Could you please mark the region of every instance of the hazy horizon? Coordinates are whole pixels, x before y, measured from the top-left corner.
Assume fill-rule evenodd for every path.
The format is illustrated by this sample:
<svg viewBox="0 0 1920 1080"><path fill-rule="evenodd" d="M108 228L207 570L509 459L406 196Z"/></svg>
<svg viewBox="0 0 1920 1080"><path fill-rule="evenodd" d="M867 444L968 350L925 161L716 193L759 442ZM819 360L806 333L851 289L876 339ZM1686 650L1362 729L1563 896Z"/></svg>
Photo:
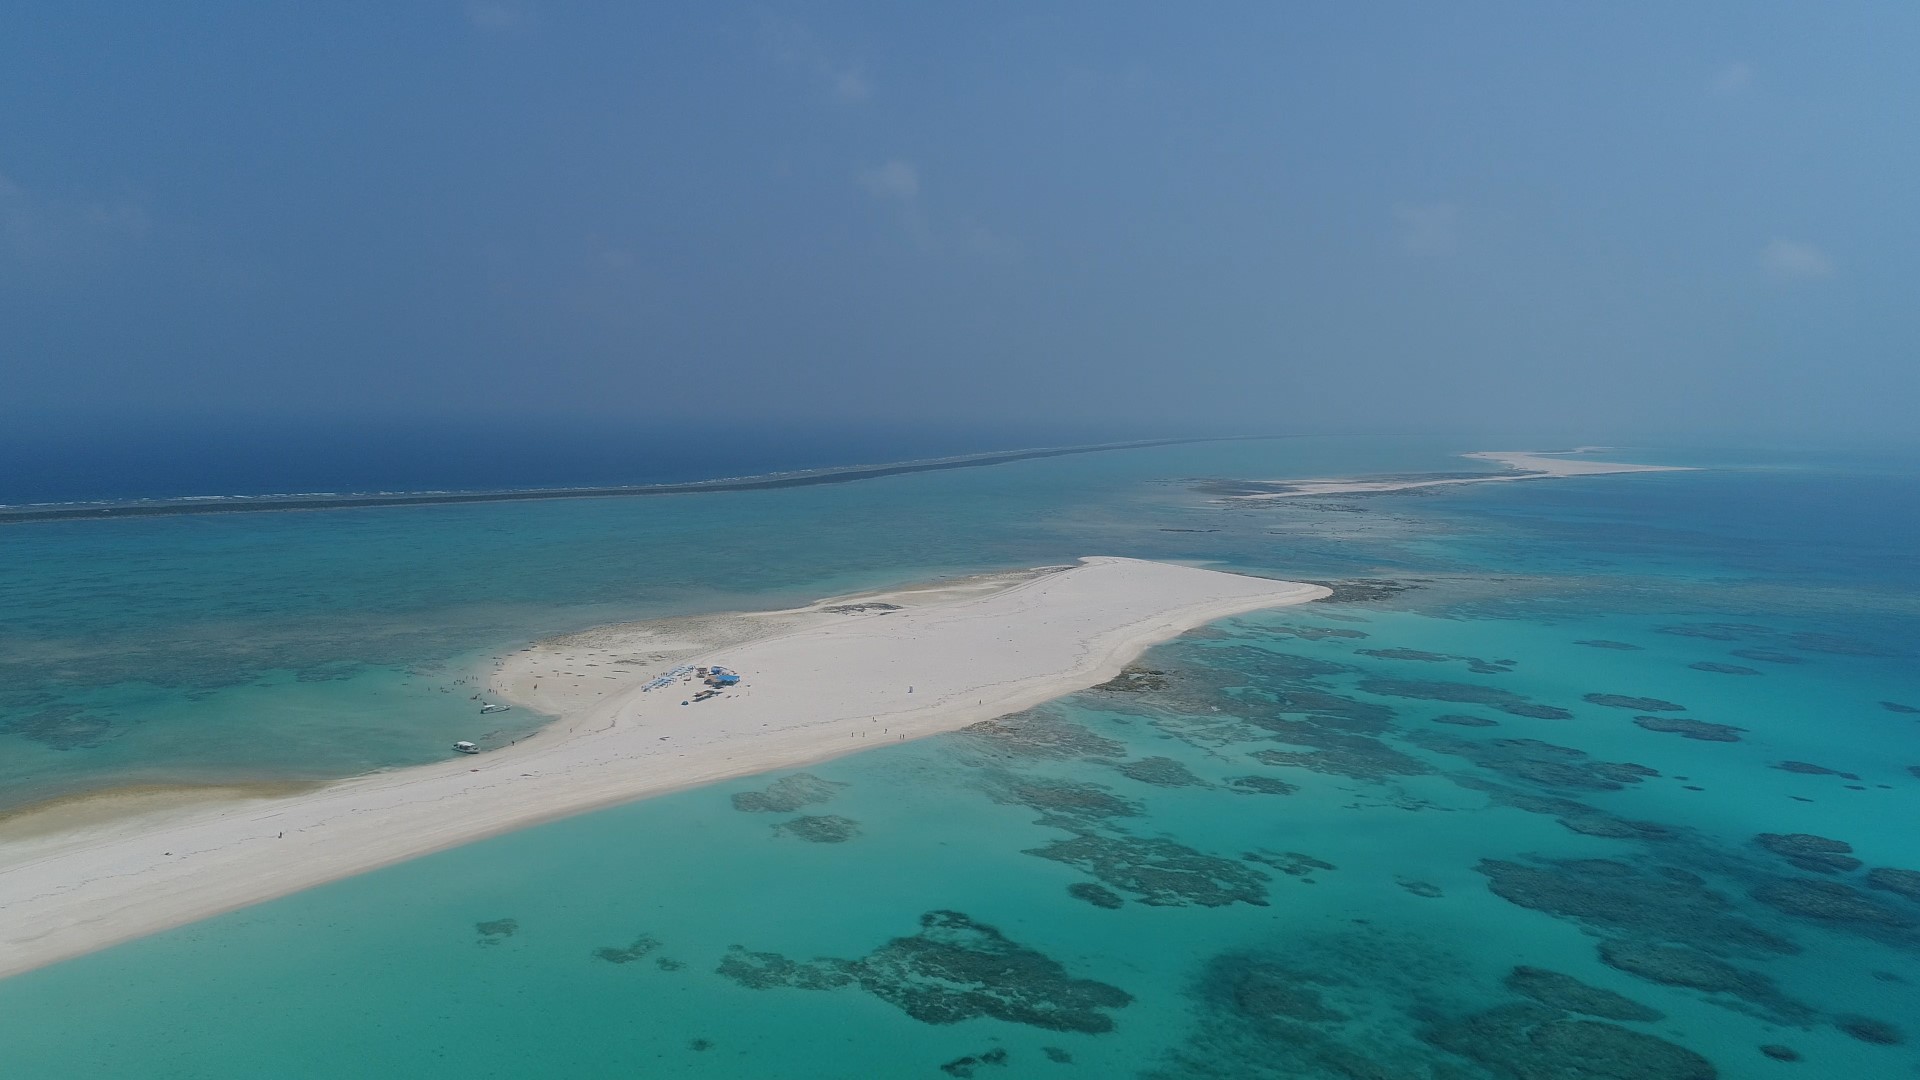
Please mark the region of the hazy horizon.
<svg viewBox="0 0 1920 1080"><path fill-rule="evenodd" d="M0 322L7 326L0 422L54 445L65 431L490 424L725 432L872 424L912 432L1063 432L1069 441L1179 434L1298 432L1506 433L1572 439L1910 441L1920 220L1900 212L1920 178L1920 79L1907 58L1920 16L1911 5L1716 4L1549 9L1523 5L1166 9L1145 5L958 8L769 5L663 11L512 1L385 8L203 6L188 10L21 4L1 13Z"/></svg>

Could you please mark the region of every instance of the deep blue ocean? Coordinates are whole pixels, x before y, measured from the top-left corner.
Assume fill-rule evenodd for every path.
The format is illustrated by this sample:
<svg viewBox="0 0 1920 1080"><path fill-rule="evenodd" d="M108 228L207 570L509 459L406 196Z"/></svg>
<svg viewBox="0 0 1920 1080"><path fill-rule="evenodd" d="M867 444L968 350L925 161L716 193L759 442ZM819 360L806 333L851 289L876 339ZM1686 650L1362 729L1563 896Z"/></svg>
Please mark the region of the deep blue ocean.
<svg viewBox="0 0 1920 1080"><path fill-rule="evenodd" d="M434 759L472 721L452 683L518 642L613 620L783 604L866 587L1099 554L1165 558L1341 585L1333 600L1215 624L1151 651L1126 686L1091 690L976 729L585 815L382 870L0 982L0 1073L24 1077L564 1076L1549 1080L1920 1075L1920 565L1920 471L1910 457L1633 448L1618 458L1702 469L1255 504L1220 500L1206 482L1470 469L1447 441L1322 438L1117 451L803 489L649 498L45 523L0 529L0 797L7 805L137 784L331 777Z"/></svg>

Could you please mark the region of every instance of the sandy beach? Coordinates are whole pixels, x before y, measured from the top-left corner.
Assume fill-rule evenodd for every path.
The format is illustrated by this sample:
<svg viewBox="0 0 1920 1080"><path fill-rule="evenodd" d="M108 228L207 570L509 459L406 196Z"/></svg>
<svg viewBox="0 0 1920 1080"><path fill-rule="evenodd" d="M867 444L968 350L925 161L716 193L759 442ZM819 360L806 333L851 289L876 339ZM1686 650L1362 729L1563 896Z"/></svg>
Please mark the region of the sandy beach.
<svg viewBox="0 0 1920 1080"><path fill-rule="evenodd" d="M169 797L130 813L55 806L0 830L0 976L10 975L309 887L538 822L733 777L805 764L891 742L940 733L1035 705L1111 678L1147 647L1212 620L1329 595L1319 586L1130 559L1088 558L1078 564L825 601L790 611L714 616L601 628L536 645L498 660L489 678L493 697L554 715L553 723L514 744L428 766L369 775L298 792L235 790L213 799ZM683 705L700 686L680 682L647 691L650 680L682 663L724 664L744 676L740 684L707 701Z"/></svg>
<svg viewBox="0 0 1920 1080"><path fill-rule="evenodd" d="M1375 479L1348 478L1271 482L1274 490L1228 496L1232 499L1257 501L1320 495L1372 494L1455 485L1629 473L1688 471L1687 467L1643 465L1595 460L1584 456L1602 448L1583 448L1562 452L1516 451L1489 451L1465 453L1461 457L1506 465L1511 472L1482 475L1450 475L1398 477Z"/></svg>

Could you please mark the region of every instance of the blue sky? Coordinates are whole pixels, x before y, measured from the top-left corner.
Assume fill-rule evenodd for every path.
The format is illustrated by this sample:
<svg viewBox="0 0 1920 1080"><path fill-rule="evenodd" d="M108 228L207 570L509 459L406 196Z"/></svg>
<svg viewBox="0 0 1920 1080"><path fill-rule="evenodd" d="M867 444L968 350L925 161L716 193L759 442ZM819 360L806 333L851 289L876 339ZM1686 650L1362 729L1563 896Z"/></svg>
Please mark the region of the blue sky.
<svg viewBox="0 0 1920 1080"><path fill-rule="evenodd" d="M1655 438L1679 434L1906 435L1919 394L1920 7L1909 3L636 5L499 1L475 3L7 4L0 21L0 418L453 414L605 419L697 400L719 381L730 418L1065 422L1154 430L1418 430L1471 427Z"/></svg>

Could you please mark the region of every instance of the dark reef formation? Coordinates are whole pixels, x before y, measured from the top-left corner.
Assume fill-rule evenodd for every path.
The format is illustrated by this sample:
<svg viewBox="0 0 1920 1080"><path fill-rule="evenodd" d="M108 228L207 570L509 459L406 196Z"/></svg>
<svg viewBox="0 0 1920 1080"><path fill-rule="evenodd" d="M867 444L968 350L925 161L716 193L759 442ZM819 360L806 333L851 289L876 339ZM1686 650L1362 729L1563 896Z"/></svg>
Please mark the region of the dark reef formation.
<svg viewBox="0 0 1920 1080"><path fill-rule="evenodd" d="M863 989L929 1025L954 1023L982 1016L1053 1030L1099 1034L1115 1026L1106 1011L1129 1005L1133 996L1118 988L1094 980L1072 978L1058 961L1009 940L995 928L953 911L934 911L922 916L919 934L897 938L848 967Z"/></svg>
<svg viewBox="0 0 1920 1080"><path fill-rule="evenodd" d="M1501 688L1454 682L1381 678L1367 678L1358 683L1359 690L1373 695L1486 706L1513 715L1542 719L1572 719L1572 714L1565 709L1534 703L1522 695Z"/></svg>
<svg viewBox="0 0 1920 1080"><path fill-rule="evenodd" d="M841 843L857 837L861 831L858 822L842 816L826 815L822 816L802 816L774 825L776 832L812 843Z"/></svg>
<svg viewBox="0 0 1920 1080"><path fill-rule="evenodd" d="M1898 1027L1888 1022L1862 1016L1847 1014L1835 1017L1834 1024L1837 1029L1860 1041L1877 1045L1897 1045L1904 1042L1904 1035Z"/></svg>
<svg viewBox="0 0 1920 1080"><path fill-rule="evenodd" d="M1688 665L1691 669L1706 672L1734 675L1753 676L1764 674L1755 669L1739 665L1734 665L1710 661L1700 661Z"/></svg>
<svg viewBox="0 0 1920 1080"><path fill-rule="evenodd" d="M1077 781L1007 772L989 775L981 785L996 802L1026 806L1041 813L1038 823L1079 831L1094 829L1116 818L1139 816L1142 811L1139 803L1114 794L1105 787Z"/></svg>
<svg viewBox="0 0 1920 1080"><path fill-rule="evenodd" d="M1241 776L1227 779L1226 786L1232 790L1244 793L1259 794L1288 795L1298 791L1297 786L1276 778L1263 776Z"/></svg>
<svg viewBox="0 0 1920 1080"><path fill-rule="evenodd" d="M1094 691L1124 693L1141 693L1165 689L1169 683L1165 672L1134 665L1125 668L1114 678L1089 688Z"/></svg>
<svg viewBox="0 0 1920 1080"><path fill-rule="evenodd" d="M1619 763L1590 760L1583 751L1534 739L1499 739L1480 741L1432 731L1416 731L1408 735L1406 740L1429 750L1464 757L1484 769L1506 777L1553 788L1598 791L1617 790L1660 774L1654 769L1635 763Z"/></svg>
<svg viewBox="0 0 1920 1080"><path fill-rule="evenodd" d="M1609 1020L1637 1022L1654 1022L1664 1018L1664 1013L1615 992L1591 986L1571 976L1541 968L1524 966L1516 966L1503 982L1507 988L1552 1009L1598 1017Z"/></svg>
<svg viewBox="0 0 1920 1080"><path fill-rule="evenodd" d="M1121 774L1136 781L1162 787L1206 787L1210 785L1192 772L1183 764L1171 758L1155 756L1123 763L1115 767Z"/></svg>
<svg viewBox="0 0 1920 1080"><path fill-rule="evenodd" d="M1169 839L1087 834L1053 842L1025 853L1076 867L1119 893L1132 895L1141 903L1153 906L1224 906L1237 902L1267 907L1266 888L1268 876L1238 861L1208 855Z"/></svg>
<svg viewBox="0 0 1920 1080"><path fill-rule="evenodd" d="M1598 953L1605 964L1651 982L1735 997L1775 1022L1796 1026L1808 1025L1818 1016L1814 1009L1783 994L1770 978L1758 972L1735 966L1687 946L1636 941L1609 940L1602 943Z"/></svg>
<svg viewBox="0 0 1920 1080"><path fill-rule="evenodd" d="M14 718L0 724L0 733L18 736L56 751L95 748L114 735L112 722L72 706L57 706Z"/></svg>
<svg viewBox="0 0 1920 1080"><path fill-rule="evenodd" d="M731 798L735 810L750 812L792 813L808 806L830 801L845 784L826 780L807 773L796 773L772 782L763 791L735 793Z"/></svg>
<svg viewBox="0 0 1920 1080"><path fill-rule="evenodd" d="M1291 636L1306 640L1341 639L1364 639L1370 636L1367 632L1345 628L1299 625L1270 627L1267 632L1276 636Z"/></svg>
<svg viewBox="0 0 1920 1080"><path fill-rule="evenodd" d="M1583 696L1583 700L1599 706L1624 709L1642 712L1672 712L1687 711L1685 706L1658 698L1602 693L1590 693Z"/></svg>
<svg viewBox="0 0 1920 1080"><path fill-rule="evenodd" d="M1794 654L1776 650L1754 648L1756 649L1733 649L1730 654L1739 658L1781 665L1796 665L1804 662L1804 658Z"/></svg>
<svg viewBox="0 0 1920 1080"><path fill-rule="evenodd" d="M1797 951L1796 945L1737 914L1731 901L1690 872L1667 866L1648 872L1618 861L1591 859L1542 862L1532 865L1486 858L1476 868L1487 877L1490 891L1517 905L1582 922L1595 929L1655 941L1683 942L1702 947L1758 953L1789 953Z"/></svg>
<svg viewBox="0 0 1920 1080"><path fill-rule="evenodd" d="M1425 1028L1420 1036L1436 1046L1473 1061L1505 1080L1714 1080L1720 1074L1703 1056L1666 1040L1598 1020L1579 1019L1533 1003L1498 1007Z"/></svg>
<svg viewBox="0 0 1920 1080"><path fill-rule="evenodd" d="M942 1072L966 1080L971 1080L981 1066L1006 1066L1010 1053L1004 1048L996 1048L978 1054L965 1056L943 1064L939 1067Z"/></svg>
<svg viewBox="0 0 1920 1080"><path fill-rule="evenodd" d="M1920 707L1893 701L1883 700L1878 703L1886 710L1894 713L1912 715L1920 715Z"/></svg>
<svg viewBox="0 0 1920 1080"><path fill-rule="evenodd" d="M1421 588L1422 584L1415 581L1400 581L1389 579L1350 579L1346 580L1312 582L1330 588L1332 594L1318 602L1337 604L1380 602L1406 592Z"/></svg>
<svg viewBox="0 0 1920 1080"><path fill-rule="evenodd" d="M1322 736L1313 739L1320 749L1310 753L1269 750L1252 752L1249 756L1262 764L1297 767L1320 773L1376 782L1399 776L1423 775L1435 771L1427 763L1395 750L1378 740L1362 736ZM1287 739L1291 742L1305 742L1306 735Z"/></svg>
<svg viewBox="0 0 1920 1080"><path fill-rule="evenodd" d="M478 935L477 942L483 945L496 945L513 936L519 928L517 920L510 918L476 923L475 930Z"/></svg>
<svg viewBox="0 0 1920 1080"><path fill-rule="evenodd" d="M1649 731L1678 734L1687 739L1698 741L1732 743L1741 742L1741 735L1746 729L1730 725L1672 717L1636 716L1632 721L1638 726Z"/></svg>
<svg viewBox="0 0 1920 1080"><path fill-rule="evenodd" d="M615 964L626 964L642 959L659 948L662 943L649 935L642 935L634 939L627 947L602 947L593 951L592 955L597 958Z"/></svg>
<svg viewBox="0 0 1920 1080"><path fill-rule="evenodd" d="M1920 871L1892 868L1872 868L1867 874L1865 880L1869 887L1893 892L1915 902L1920 904Z"/></svg>
<svg viewBox="0 0 1920 1080"><path fill-rule="evenodd" d="M1387 648L1383 649L1357 649L1356 654L1379 658L1432 663L1446 663L1457 662L1465 664L1469 670L1479 674L1499 674L1509 672L1517 665L1513 660L1487 660L1481 658L1406 648Z"/></svg>
<svg viewBox="0 0 1920 1080"><path fill-rule="evenodd" d="M1642 646L1624 642L1602 639L1575 640L1575 644L1596 648L1621 651L1640 651Z"/></svg>
<svg viewBox="0 0 1920 1080"><path fill-rule="evenodd" d="M1242 859L1278 869L1287 876L1305 878L1317 871L1334 871L1338 868L1333 864L1309 855L1297 852L1275 852L1263 850L1243 854Z"/></svg>
<svg viewBox="0 0 1920 1080"><path fill-rule="evenodd" d="M1783 858L1798 868L1814 872L1831 874L1855 871L1863 865L1861 861L1851 855L1852 846L1843 841L1803 833L1789 834L1762 833L1755 836L1754 841L1758 846Z"/></svg>
<svg viewBox="0 0 1920 1080"><path fill-rule="evenodd" d="M1861 778L1855 774L1836 770L1813 763L1797 761L1783 761L1772 766L1782 771L1803 775L1817 775L1836 776L1846 780L1857 781Z"/></svg>
<svg viewBox="0 0 1920 1080"><path fill-rule="evenodd" d="M1005 757L1068 760L1086 758L1124 758L1127 748L1120 742L1105 738L1051 710L1040 708L977 723L962 729L962 734L990 753Z"/></svg>
<svg viewBox="0 0 1920 1080"><path fill-rule="evenodd" d="M1920 920L1904 911L1878 901L1850 885L1835 881L1798 878L1778 878L1753 888L1749 894L1756 900L1793 917L1871 934L1883 931L1904 931L1920 926Z"/></svg>
<svg viewBox="0 0 1920 1080"><path fill-rule="evenodd" d="M1431 718L1431 722L1447 725L1474 728L1491 727L1500 725L1498 721L1469 715L1455 714L1447 714Z"/></svg>
<svg viewBox="0 0 1920 1080"><path fill-rule="evenodd" d="M1089 882L1078 882L1067 886L1067 892L1075 898L1099 908L1108 909L1118 909L1124 906L1125 902L1124 898L1100 885Z"/></svg>
<svg viewBox="0 0 1920 1080"><path fill-rule="evenodd" d="M730 948L717 970L718 974L751 989L761 990L779 988L810 990L829 990L849 986L854 980L847 962L825 959L799 963L776 953L748 951L736 945Z"/></svg>
<svg viewBox="0 0 1920 1080"><path fill-rule="evenodd" d="M1107 1012L1127 1006L1133 998L1122 989L1096 981L1071 977L1058 961L1008 939L997 929L954 911L933 911L921 916L919 933L894 939L857 961L822 959L800 963L776 954L733 948L718 969L719 974L752 989L830 990L855 985L926 1024L949 1024L985 1017L1052 1030L1097 1034L1111 1031L1115 1024Z"/></svg>
<svg viewBox="0 0 1920 1080"><path fill-rule="evenodd" d="M1695 623L1673 625L1657 628L1656 632L1669 635L1719 641L1733 641L1757 634L1764 635L1770 632L1767 627L1745 624Z"/></svg>

